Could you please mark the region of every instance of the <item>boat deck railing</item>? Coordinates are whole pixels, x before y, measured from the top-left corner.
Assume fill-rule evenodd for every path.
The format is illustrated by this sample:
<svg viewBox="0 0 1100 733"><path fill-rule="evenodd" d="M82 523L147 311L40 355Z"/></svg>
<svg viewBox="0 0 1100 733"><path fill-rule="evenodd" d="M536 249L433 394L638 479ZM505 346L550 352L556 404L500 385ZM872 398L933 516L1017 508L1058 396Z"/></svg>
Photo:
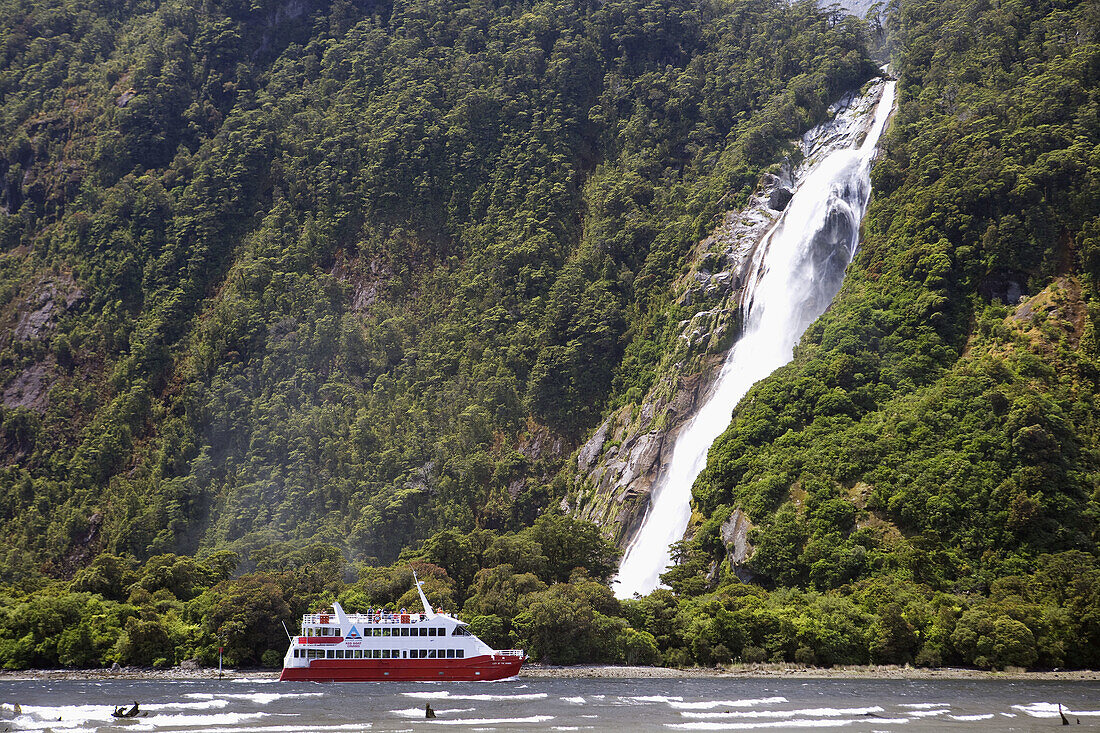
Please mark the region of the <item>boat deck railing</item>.
<svg viewBox="0 0 1100 733"><path fill-rule="evenodd" d="M520 649L508 649L506 650L497 650L495 654L506 656L513 656L524 657L524 650Z"/></svg>
<svg viewBox="0 0 1100 733"><path fill-rule="evenodd" d="M352 613L347 615L348 620L354 623L381 624L398 624L417 623L427 619L423 613L380 613L374 614ZM303 624L334 624L338 622L335 614L314 613L303 615Z"/></svg>

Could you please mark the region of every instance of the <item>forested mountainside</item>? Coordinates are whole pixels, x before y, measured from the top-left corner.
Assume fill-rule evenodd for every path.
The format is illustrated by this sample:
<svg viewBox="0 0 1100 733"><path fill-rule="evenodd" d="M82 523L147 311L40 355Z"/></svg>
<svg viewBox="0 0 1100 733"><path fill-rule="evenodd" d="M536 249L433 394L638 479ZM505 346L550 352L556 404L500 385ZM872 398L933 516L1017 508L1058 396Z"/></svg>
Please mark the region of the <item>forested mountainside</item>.
<svg viewBox="0 0 1100 733"><path fill-rule="evenodd" d="M465 2L76 3L1 0L0 381L2 388L0 665L208 662L221 642L233 664L278 663L284 641L278 622L339 597L347 606L410 604L410 567L428 577L428 595L463 614L490 644L522 644L542 659L714 664L733 660L1088 665L1100 658L1100 572L1096 563L1097 455L1095 413L1100 227L1097 223L1098 15L1096 4L900 0L873 29L834 10L768 0L493 3ZM609 411L641 400L682 317L669 289L720 213L737 207L833 100L875 75L872 44L883 41L901 79L901 108L880 163L862 251L836 306L808 333L794 363L750 392L696 487L696 525L665 591L619 603L607 587L618 552L592 525L555 513L571 484L569 456ZM720 528L737 508L756 526L747 567L730 567Z"/></svg>
<svg viewBox="0 0 1100 733"><path fill-rule="evenodd" d="M46 563L51 574L66 576L101 549L142 556L226 546L243 553L281 541L331 541L355 559L393 560L404 547L443 527L512 529L525 526L556 500L551 483L563 459L608 403L651 377L653 336L672 315L664 305L666 286L724 198L744 196L765 166L841 92L873 74L859 23L809 4L660 2L619 3L216 4L5 5L3 288L4 465L0 483L9 566Z"/></svg>

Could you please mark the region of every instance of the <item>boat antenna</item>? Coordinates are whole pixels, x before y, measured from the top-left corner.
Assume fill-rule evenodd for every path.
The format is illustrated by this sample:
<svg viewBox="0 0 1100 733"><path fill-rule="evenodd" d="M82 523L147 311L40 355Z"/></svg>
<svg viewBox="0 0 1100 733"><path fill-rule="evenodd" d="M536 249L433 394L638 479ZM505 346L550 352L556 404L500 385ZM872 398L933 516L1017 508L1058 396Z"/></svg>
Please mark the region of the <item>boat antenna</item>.
<svg viewBox="0 0 1100 733"><path fill-rule="evenodd" d="M286 633L288 637L288 639L292 639L293 638L286 626L285 621L281 621L281 622Z"/></svg>
<svg viewBox="0 0 1100 733"><path fill-rule="evenodd" d="M426 597L422 588L422 583L424 582L418 580L415 570L413 570L414 583L415 583L421 601L425 610L425 614L428 619L432 619L436 615L432 609Z"/></svg>

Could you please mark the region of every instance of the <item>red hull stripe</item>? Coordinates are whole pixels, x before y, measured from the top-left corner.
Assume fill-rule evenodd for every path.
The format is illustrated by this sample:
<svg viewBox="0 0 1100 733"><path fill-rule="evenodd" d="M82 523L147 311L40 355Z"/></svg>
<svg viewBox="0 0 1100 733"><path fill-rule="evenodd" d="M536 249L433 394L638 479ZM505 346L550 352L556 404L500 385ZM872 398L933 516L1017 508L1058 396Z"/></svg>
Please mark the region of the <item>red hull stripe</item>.
<svg viewBox="0 0 1100 733"><path fill-rule="evenodd" d="M345 637L306 636L308 637L298 637L298 643L302 645L313 644L336 644L343 641Z"/></svg>
<svg viewBox="0 0 1100 733"><path fill-rule="evenodd" d="M463 660L419 659L391 659L387 660L365 659L324 659L310 660L310 667L284 667L279 679L284 681L349 682L397 680L402 681L462 681L495 680L513 676L519 673L523 660L518 657L492 656L481 656Z"/></svg>

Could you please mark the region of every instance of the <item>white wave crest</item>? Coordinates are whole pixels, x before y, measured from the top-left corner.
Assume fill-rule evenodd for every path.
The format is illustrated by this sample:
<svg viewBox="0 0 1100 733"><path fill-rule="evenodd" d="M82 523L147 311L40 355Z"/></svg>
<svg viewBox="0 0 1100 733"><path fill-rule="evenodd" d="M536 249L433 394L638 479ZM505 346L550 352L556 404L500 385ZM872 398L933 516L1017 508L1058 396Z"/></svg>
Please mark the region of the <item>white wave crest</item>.
<svg viewBox="0 0 1100 733"><path fill-rule="evenodd" d="M503 701L536 700L548 698L548 693L527 693L507 695L477 694L456 694L446 691L416 691L400 693L404 696L425 699L473 700L480 701Z"/></svg>
<svg viewBox="0 0 1100 733"><path fill-rule="evenodd" d="M216 726L220 727L258 720L270 715L259 711L248 713L220 713L204 715L175 714L171 715L158 714L145 718L136 718L134 723L126 726L126 731L149 731L164 727L188 727L201 729Z"/></svg>
<svg viewBox="0 0 1100 733"><path fill-rule="evenodd" d="M388 712L401 717L416 718L424 718L426 712L424 708L409 708L398 710L392 710ZM436 715L440 715L455 714L474 711L476 708L469 708L433 709Z"/></svg>
<svg viewBox="0 0 1100 733"><path fill-rule="evenodd" d="M753 707L759 705L779 704L788 702L787 698L783 697L770 697L766 698L762 698L731 700L713 700L697 702L679 702L675 701L668 703L673 707L679 709L711 709L719 707Z"/></svg>
<svg viewBox="0 0 1100 733"><path fill-rule="evenodd" d="M197 702L179 702L157 703L145 704L141 705L141 709L151 711L174 710L194 710L217 709L223 708L229 705L229 701L224 699L213 699Z"/></svg>
<svg viewBox="0 0 1100 733"><path fill-rule="evenodd" d="M768 718L866 716L875 713L885 712L883 708L879 706L840 709L836 708L820 708L789 710L728 711L724 712L699 712L681 711L682 717L695 718Z"/></svg>
<svg viewBox="0 0 1100 733"><path fill-rule="evenodd" d="M958 715L954 715L948 716L953 720L967 722L986 720L996 717L991 712L986 714Z"/></svg>
<svg viewBox="0 0 1100 733"><path fill-rule="evenodd" d="M477 726L511 724L522 724L526 723L537 724L553 720L556 716L548 715L538 715L518 718L491 718L469 719L460 719L448 720L434 719L426 721L438 725L472 725Z"/></svg>
<svg viewBox="0 0 1100 733"><path fill-rule="evenodd" d="M868 722L866 718L855 719L841 718L829 719L800 719L764 722L725 722L703 721L687 723L674 723L664 724L668 728L686 730L749 730L783 728L834 728ZM905 724L912 721L907 718L874 718L874 724Z"/></svg>
<svg viewBox="0 0 1100 733"><path fill-rule="evenodd" d="M206 693L190 693L184 696L192 699L207 700L221 699L230 700L243 700L258 704L265 705L278 700L302 698L323 697L325 693L320 692L298 693L222 693L218 694Z"/></svg>
<svg viewBox="0 0 1100 733"><path fill-rule="evenodd" d="M1011 705L1012 709L1018 710L1025 713L1030 716L1040 718L1053 718L1059 716L1059 704L1047 702L1035 702L1025 705ZM1100 710L1085 711L1073 710L1062 704L1061 710L1065 715L1084 716L1100 716Z"/></svg>
<svg viewBox="0 0 1100 733"><path fill-rule="evenodd" d="M905 713L908 715L915 718L928 717L932 717L946 714L951 711L948 709L923 709L919 710L912 710Z"/></svg>
<svg viewBox="0 0 1100 733"><path fill-rule="evenodd" d="M679 696L669 697L671 696L652 695L648 696L633 696L621 698L621 700L646 703L666 703L671 704L683 701L683 698Z"/></svg>

